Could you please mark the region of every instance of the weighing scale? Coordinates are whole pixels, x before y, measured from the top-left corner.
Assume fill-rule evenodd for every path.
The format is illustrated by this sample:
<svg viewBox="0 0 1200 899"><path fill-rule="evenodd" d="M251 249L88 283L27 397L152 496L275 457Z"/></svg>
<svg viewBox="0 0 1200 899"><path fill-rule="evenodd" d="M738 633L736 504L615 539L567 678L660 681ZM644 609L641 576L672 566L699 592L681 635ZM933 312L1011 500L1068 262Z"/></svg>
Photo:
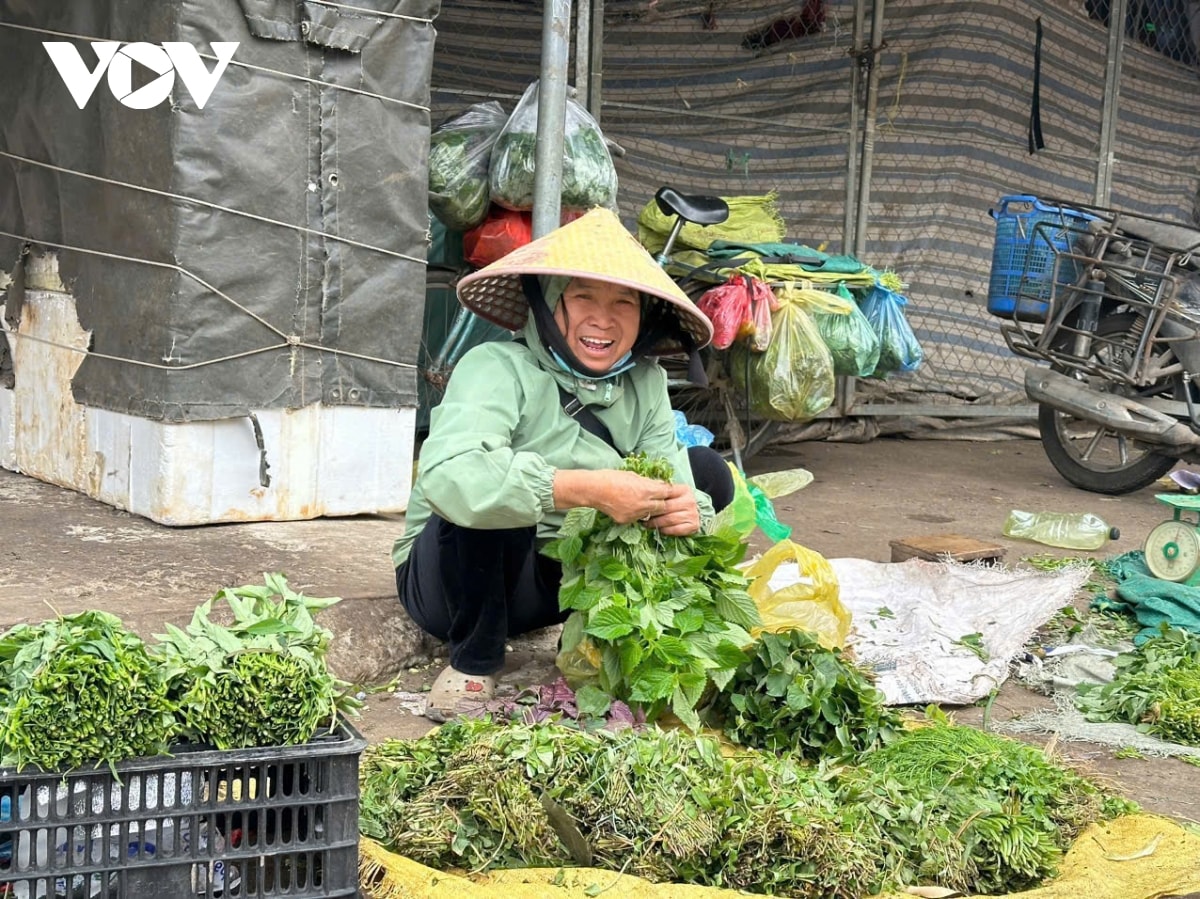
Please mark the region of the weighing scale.
<svg viewBox="0 0 1200 899"><path fill-rule="evenodd" d="M1200 495L1160 494L1155 498L1173 508L1173 518L1158 525L1149 532L1144 545L1145 561L1152 574L1157 578L1169 581L1186 583L1190 586L1200 586ZM1186 520L1183 513L1195 513L1196 521Z"/></svg>

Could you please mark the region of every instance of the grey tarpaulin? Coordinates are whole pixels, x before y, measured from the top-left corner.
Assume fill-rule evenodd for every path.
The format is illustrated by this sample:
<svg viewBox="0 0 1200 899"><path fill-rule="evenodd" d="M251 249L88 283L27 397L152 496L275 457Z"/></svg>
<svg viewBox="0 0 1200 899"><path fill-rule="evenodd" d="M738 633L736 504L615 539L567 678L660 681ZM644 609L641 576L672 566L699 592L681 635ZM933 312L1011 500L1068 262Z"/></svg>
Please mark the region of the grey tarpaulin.
<svg viewBox="0 0 1200 899"><path fill-rule="evenodd" d="M0 0L0 230L20 237L0 237L0 269L11 270L24 242L80 248L60 251L60 268L93 343L73 381L75 399L83 404L165 421L211 420L242 415L249 409L300 407L315 402L391 407L416 405L416 359L424 304L429 81L439 0L359 0L342 6L309 0L193 0L169 3L123 0L62 4L31 0ZM191 43L214 66L209 41L240 41L236 54L202 110L178 79L168 101L148 110L128 109L116 100L103 79L82 111L73 101L41 42L71 39L89 69L96 65L88 40Z"/></svg>

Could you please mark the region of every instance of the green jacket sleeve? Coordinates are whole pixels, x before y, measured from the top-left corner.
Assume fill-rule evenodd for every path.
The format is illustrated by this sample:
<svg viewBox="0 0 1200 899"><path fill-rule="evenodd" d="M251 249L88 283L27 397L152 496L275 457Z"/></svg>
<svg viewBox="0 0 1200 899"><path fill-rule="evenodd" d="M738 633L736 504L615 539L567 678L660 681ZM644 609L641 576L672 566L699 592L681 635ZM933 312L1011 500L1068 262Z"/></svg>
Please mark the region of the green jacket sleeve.
<svg viewBox="0 0 1200 899"><path fill-rule="evenodd" d="M420 473L428 506L442 518L468 528L491 529L533 526L553 509L553 468L539 452L514 450L513 443L524 399L523 386L500 354L488 352L481 346L464 356L457 365L441 403L432 411L430 434L422 448Z"/></svg>

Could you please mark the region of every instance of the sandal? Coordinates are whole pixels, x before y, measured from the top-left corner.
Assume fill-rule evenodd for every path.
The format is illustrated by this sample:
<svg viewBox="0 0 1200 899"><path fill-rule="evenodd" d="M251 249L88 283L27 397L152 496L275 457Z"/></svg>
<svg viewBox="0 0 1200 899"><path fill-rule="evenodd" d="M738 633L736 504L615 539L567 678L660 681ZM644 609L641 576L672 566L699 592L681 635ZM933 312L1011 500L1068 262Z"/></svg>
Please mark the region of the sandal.
<svg viewBox="0 0 1200 899"><path fill-rule="evenodd" d="M472 675L458 671L448 665L438 676L432 685L426 704L425 717L437 723L443 723L470 708L493 698L496 688L495 677L488 675Z"/></svg>

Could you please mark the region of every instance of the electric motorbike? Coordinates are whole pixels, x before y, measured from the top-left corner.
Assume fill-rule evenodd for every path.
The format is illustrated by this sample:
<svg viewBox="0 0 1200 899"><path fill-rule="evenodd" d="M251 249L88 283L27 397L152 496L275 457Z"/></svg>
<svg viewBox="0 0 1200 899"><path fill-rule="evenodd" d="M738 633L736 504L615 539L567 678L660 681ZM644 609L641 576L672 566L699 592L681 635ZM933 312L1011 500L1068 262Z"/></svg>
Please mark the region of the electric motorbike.
<svg viewBox="0 0 1200 899"><path fill-rule="evenodd" d="M1200 258L1200 231L1168 221L1105 208L1048 200L1036 208L1056 211L1026 218L1025 268L1014 291L1012 314L1000 327L1010 351L1039 363L1025 370L1024 386L1029 399L1037 405L1040 438L1048 458L1060 474L1073 485L1100 494L1119 495L1143 489L1170 471L1179 461L1200 463Z"/></svg>

